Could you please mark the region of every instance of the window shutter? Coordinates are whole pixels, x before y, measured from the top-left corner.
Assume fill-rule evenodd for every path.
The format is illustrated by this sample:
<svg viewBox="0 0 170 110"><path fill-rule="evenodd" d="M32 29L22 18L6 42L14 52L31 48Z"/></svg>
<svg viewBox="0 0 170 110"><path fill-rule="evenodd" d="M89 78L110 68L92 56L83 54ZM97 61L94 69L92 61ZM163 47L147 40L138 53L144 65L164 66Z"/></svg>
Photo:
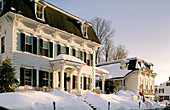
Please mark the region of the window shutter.
<svg viewBox="0 0 170 110"><path fill-rule="evenodd" d="M82 61L83 57L83 53L84 52L80 51L80 58Z"/></svg>
<svg viewBox="0 0 170 110"><path fill-rule="evenodd" d="M39 55L43 55L43 39L39 39Z"/></svg>
<svg viewBox="0 0 170 110"><path fill-rule="evenodd" d="M33 69L33 86L36 87L37 83L36 85L37 79L36 75L37 76L36 74L37 70L35 69Z"/></svg>
<svg viewBox="0 0 170 110"><path fill-rule="evenodd" d="M66 47L66 54L69 55L69 47Z"/></svg>
<svg viewBox="0 0 170 110"><path fill-rule="evenodd" d="M53 58L53 42L50 42L50 57Z"/></svg>
<svg viewBox="0 0 170 110"><path fill-rule="evenodd" d="M24 70L26 70L24 68L20 68L20 85L23 86L25 85L25 77L24 79L25 74Z"/></svg>
<svg viewBox="0 0 170 110"><path fill-rule="evenodd" d="M23 33L21 33L21 51L25 51L26 50L25 41L25 34Z"/></svg>
<svg viewBox="0 0 170 110"><path fill-rule="evenodd" d="M53 72L51 72L50 75L50 87L53 88Z"/></svg>
<svg viewBox="0 0 170 110"><path fill-rule="evenodd" d="M76 56L76 50L74 49L72 49L72 55L75 56Z"/></svg>
<svg viewBox="0 0 170 110"><path fill-rule="evenodd" d="M93 66L93 54L91 54L91 66Z"/></svg>
<svg viewBox="0 0 170 110"><path fill-rule="evenodd" d="M35 37L33 37L33 53L36 54L37 54L37 38Z"/></svg>
<svg viewBox="0 0 170 110"><path fill-rule="evenodd" d="M5 38L3 36L1 39L1 54L5 52Z"/></svg>
<svg viewBox="0 0 170 110"><path fill-rule="evenodd" d="M58 56L61 52L61 45L59 44L57 44L57 54Z"/></svg>
<svg viewBox="0 0 170 110"><path fill-rule="evenodd" d="M43 77L43 73L40 69L39 71L39 87L43 87L43 79L42 81Z"/></svg>
<svg viewBox="0 0 170 110"><path fill-rule="evenodd" d="M84 52L84 61L86 64L86 52Z"/></svg>

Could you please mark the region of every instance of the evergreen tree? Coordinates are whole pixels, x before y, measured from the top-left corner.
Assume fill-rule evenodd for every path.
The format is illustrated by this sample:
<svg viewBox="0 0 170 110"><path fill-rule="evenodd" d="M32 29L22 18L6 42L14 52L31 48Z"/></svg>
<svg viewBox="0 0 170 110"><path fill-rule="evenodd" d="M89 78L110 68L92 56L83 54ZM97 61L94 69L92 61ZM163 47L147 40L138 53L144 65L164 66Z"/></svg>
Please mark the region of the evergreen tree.
<svg viewBox="0 0 170 110"><path fill-rule="evenodd" d="M14 84L17 84L18 82L18 81L15 76L16 72L15 74L15 69L16 68L12 67L11 59L8 58L2 62L0 66L0 92L9 92L14 91Z"/></svg>

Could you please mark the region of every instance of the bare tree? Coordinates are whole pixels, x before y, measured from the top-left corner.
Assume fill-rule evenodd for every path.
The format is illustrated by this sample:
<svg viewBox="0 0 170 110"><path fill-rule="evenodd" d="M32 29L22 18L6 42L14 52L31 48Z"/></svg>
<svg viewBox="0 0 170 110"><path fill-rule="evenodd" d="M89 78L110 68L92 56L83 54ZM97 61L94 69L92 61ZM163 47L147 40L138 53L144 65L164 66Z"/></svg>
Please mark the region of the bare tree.
<svg viewBox="0 0 170 110"><path fill-rule="evenodd" d="M104 42L103 53L105 57L105 61L107 61L105 62L110 61L110 56L111 58L114 48L113 41L109 39L106 39L105 44Z"/></svg>
<svg viewBox="0 0 170 110"><path fill-rule="evenodd" d="M110 60L117 60L122 59L127 57L128 53L128 52L124 45L120 45L116 47L114 51L112 56L111 57L112 59Z"/></svg>
<svg viewBox="0 0 170 110"><path fill-rule="evenodd" d="M111 28L111 21L108 21L104 19L97 17L96 17L92 19L91 22L93 25L94 26L92 26L98 38L102 45L107 45L106 41L108 40L106 39L109 39L114 36L115 35L113 35L115 31ZM98 55L100 51L98 50L101 48L98 48L96 52L96 59L96 63L100 61L98 60L97 59L101 59L98 57L102 57Z"/></svg>

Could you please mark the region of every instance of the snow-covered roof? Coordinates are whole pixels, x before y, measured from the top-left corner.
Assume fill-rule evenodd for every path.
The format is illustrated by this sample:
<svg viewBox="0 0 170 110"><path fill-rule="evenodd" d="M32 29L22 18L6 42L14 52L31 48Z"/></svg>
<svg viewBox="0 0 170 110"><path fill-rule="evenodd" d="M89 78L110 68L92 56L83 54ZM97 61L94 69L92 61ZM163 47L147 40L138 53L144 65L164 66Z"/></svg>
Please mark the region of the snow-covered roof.
<svg viewBox="0 0 170 110"><path fill-rule="evenodd" d="M52 60L50 61L57 61L62 60L74 62L82 64L87 64L78 58L73 56L72 56L64 54L61 54L59 55Z"/></svg>
<svg viewBox="0 0 170 110"><path fill-rule="evenodd" d="M121 68L120 70L121 64L119 63L115 63L117 64L113 64L101 66L99 67L105 69L110 73L104 77L107 79L114 78L118 78L126 76L128 73L132 71L133 70L128 70L127 68L122 70Z"/></svg>
<svg viewBox="0 0 170 110"><path fill-rule="evenodd" d="M109 74L109 73L110 72L105 69L98 67L96 67L96 69L99 73L100 72L104 73Z"/></svg>
<svg viewBox="0 0 170 110"><path fill-rule="evenodd" d="M146 64L149 65L153 65L153 64L137 57L131 57L133 58L128 58L117 60L106 62L100 63L96 65L96 66L107 70L109 73L110 74L106 75L106 79L113 78L120 78L124 77L132 71L138 69L136 70L141 69L141 62L143 62L143 65L146 66ZM124 61L126 64L126 68L122 68L121 70L121 65L122 67L121 63L123 64Z"/></svg>

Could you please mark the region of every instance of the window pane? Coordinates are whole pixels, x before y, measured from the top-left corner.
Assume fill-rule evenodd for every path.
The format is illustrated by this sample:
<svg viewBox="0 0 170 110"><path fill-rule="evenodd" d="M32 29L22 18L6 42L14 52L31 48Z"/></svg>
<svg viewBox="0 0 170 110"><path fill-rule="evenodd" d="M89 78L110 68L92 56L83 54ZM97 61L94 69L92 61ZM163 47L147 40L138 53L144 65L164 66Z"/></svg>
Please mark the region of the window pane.
<svg viewBox="0 0 170 110"><path fill-rule="evenodd" d="M79 58L80 58L80 50L77 50L76 53L76 57Z"/></svg>
<svg viewBox="0 0 170 110"><path fill-rule="evenodd" d="M31 69L25 69L25 84L31 86L31 73L32 73Z"/></svg>
<svg viewBox="0 0 170 110"><path fill-rule="evenodd" d="M61 52L62 54L66 54L66 46L61 46Z"/></svg>
<svg viewBox="0 0 170 110"><path fill-rule="evenodd" d="M45 41L43 41L43 48L45 49L49 49L49 42Z"/></svg>

